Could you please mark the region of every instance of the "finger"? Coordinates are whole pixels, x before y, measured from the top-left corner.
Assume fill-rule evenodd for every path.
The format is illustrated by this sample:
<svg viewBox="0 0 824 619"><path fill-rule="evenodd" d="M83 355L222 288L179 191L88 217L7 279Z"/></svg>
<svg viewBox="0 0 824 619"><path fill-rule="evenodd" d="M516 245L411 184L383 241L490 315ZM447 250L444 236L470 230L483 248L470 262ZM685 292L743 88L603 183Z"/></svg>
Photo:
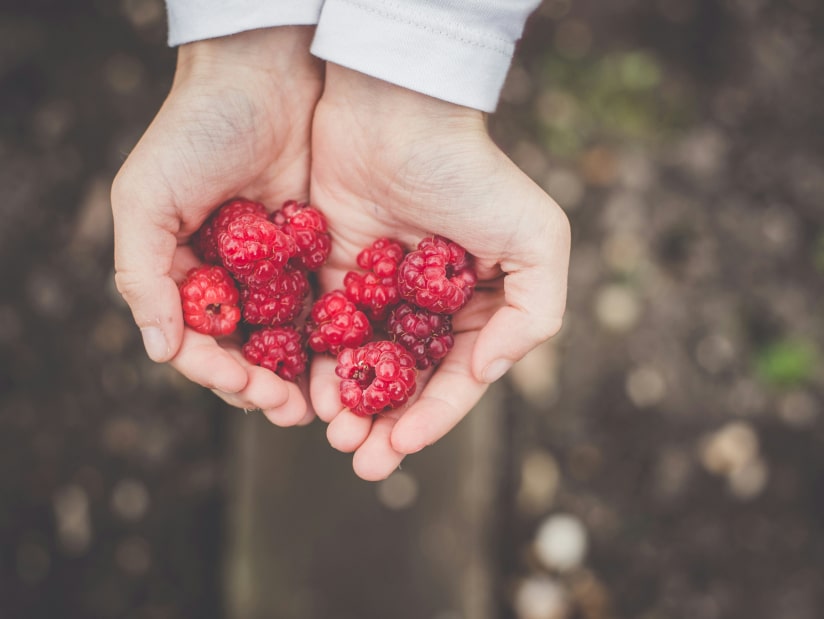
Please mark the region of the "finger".
<svg viewBox="0 0 824 619"><path fill-rule="evenodd" d="M282 427L290 427L299 424L306 416L309 411L306 402L299 386L294 383L282 380L282 384L286 387L287 395L287 400L282 404L277 407L263 410L264 414L272 424ZM272 374L276 379L276 375Z"/></svg>
<svg viewBox="0 0 824 619"><path fill-rule="evenodd" d="M347 453L353 452L361 446L369 435L373 420L369 417L361 417L346 409L337 414L329 423L327 430L327 438L331 446L340 451Z"/></svg>
<svg viewBox="0 0 824 619"><path fill-rule="evenodd" d="M250 409L260 409L264 410L276 409L284 405L289 398L289 392L285 383L269 370L258 366L245 366L248 378L246 386L240 391L235 393L226 393L218 390L217 394L230 404L239 408Z"/></svg>
<svg viewBox="0 0 824 619"><path fill-rule="evenodd" d="M111 195L114 223L115 255L115 280L118 289L129 306L142 335L145 349L149 357L156 362L164 362L173 358L180 348L183 334L183 322L178 287L169 275L177 244L178 221L169 215L174 210L155 197L147 196L144 186L151 186L151 181L146 183L124 170L114 182ZM166 205L166 215L159 210Z"/></svg>
<svg viewBox="0 0 824 619"><path fill-rule="evenodd" d="M538 228L542 233L522 236L534 239L532 246L519 249L518 254L504 261L501 266L506 273L504 280L505 306L496 311L479 335L472 357L472 372L477 381L491 383L501 377L514 363L539 344L556 334L561 326L566 301L567 275L570 247L569 223L557 207L548 216L545 225Z"/></svg>
<svg viewBox="0 0 824 619"><path fill-rule="evenodd" d="M367 481L379 481L385 479L398 468L405 455L395 450L390 441L393 428L397 422L397 416L391 415L377 416L373 422L368 436L361 446L357 449L353 458L353 469L358 476Z"/></svg>
<svg viewBox="0 0 824 619"><path fill-rule="evenodd" d="M337 361L334 357L323 354L318 354L313 358L310 370L310 379L309 388L312 405L318 417L329 423L345 408L340 400L340 380L335 373Z"/></svg>
<svg viewBox="0 0 824 619"><path fill-rule="evenodd" d="M391 435L391 445L394 451L401 454L413 454L434 443L448 433L469 411L480 399L489 385L476 380L470 371L469 362L478 333L465 333L456 335L454 346L422 391L419 399L400 416Z"/></svg>
<svg viewBox="0 0 824 619"><path fill-rule="evenodd" d="M244 389L247 385L249 378L247 370L230 352L219 345L213 337L201 334L187 328L183 332L181 345L178 353L171 361L171 365L182 374L192 381L208 388L217 390L229 394L236 394Z"/></svg>

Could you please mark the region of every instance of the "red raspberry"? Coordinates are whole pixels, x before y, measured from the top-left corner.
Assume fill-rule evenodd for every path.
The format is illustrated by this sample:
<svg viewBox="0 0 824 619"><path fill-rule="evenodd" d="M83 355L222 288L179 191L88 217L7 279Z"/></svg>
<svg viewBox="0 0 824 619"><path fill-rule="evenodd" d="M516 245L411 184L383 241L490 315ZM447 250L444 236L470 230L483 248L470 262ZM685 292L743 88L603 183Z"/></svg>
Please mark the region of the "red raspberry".
<svg viewBox="0 0 824 619"><path fill-rule="evenodd" d="M331 248L331 238L328 232L326 219L320 211L307 203L301 203L291 200L284 203L280 210L272 213L272 221L281 229L294 240L297 247L297 258L308 270L317 270L326 262Z"/></svg>
<svg viewBox="0 0 824 619"><path fill-rule="evenodd" d="M242 214L232 219L218 235L218 249L224 265L242 283L252 286L262 286L276 277L283 269L289 260L296 252L294 241L274 224L264 218L251 214Z"/></svg>
<svg viewBox="0 0 824 619"><path fill-rule="evenodd" d="M293 326L282 326L281 327L267 328L253 332L242 348L243 355L251 363L268 369L274 372L283 379L293 381L300 375L304 373L308 359L301 342L301 337Z"/></svg>
<svg viewBox="0 0 824 619"><path fill-rule="evenodd" d="M368 319L341 291L333 291L322 296L313 306L307 326L308 340L308 346L317 352L327 352L336 355L345 347L352 348L360 346L372 336L372 329Z"/></svg>
<svg viewBox="0 0 824 619"><path fill-rule="evenodd" d="M438 313L451 314L462 308L471 297L477 280L472 257L459 245L440 236L426 237L418 244L418 249L406 255L398 270L398 284L401 296L418 306Z"/></svg>
<svg viewBox="0 0 824 619"><path fill-rule="evenodd" d="M341 402L358 416L368 416L399 407L404 404L415 391L417 373L414 360L410 353L397 343L386 341L370 342L359 349L345 348L339 353L336 374L343 379L340 385Z"/></svg>
<svg viewBox="0 0 824 619"><path fill-rule="evenodd" d="M266 217L266 210L263 204L239 198L227 202L211 215L195 234L192 240L193 247L198 256L206 262L213 264L220 264L221 260L217 245L217 239L220 231L224 230L229 222L238 216L244 214L257 215L261 217Z"/></svg>
<svg viewBox="0 0 824 619"><path fill-rule="evenodd" d="M404 255L402 247L396 242L383 237L359 253L357 262L367 273L348 272L343 280L347 297L363 309L373 320L380 321L385 319L390 309L400 301L400 295L397 284L397 271Z"/></svg>
<svg viewBox="0 0 824 619"><path fill-rule="evenodd" d="M306 273L301 269L295 269L288 267L262 286L247 286L241 288L241 295L243 319L250 324L258 325L277 326L293 321L302 311L304 302L310 290L310 286Z"/></svg>
<svg viewBox="0 0 824 619"><path fill-rule="evenodd" d="M418 369L425 369L439 363L453 346L452 323L449 315L435 313L423 308L418 308L408 303L402 303L390 312L387 324L389 334L393 336L396 341L412 354L416 361Z"/></svg>
<svg viewBox="0 0 824 619"><path fill-rule="evenodd" d="M179 287L182 305L184 322L200 333L217 336L227 335L233 332L240 319L240 310L238 306L239 293L232 278L224 268L214 265L203 265L191 269Z"/></svg>

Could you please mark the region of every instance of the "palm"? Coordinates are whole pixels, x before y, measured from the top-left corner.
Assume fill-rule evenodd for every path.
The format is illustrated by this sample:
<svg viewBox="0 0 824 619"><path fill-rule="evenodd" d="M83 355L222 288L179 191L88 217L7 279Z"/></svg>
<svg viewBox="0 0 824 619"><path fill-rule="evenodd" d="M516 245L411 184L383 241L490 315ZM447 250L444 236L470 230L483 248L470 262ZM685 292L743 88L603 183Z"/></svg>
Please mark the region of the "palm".
<svg viewBox="0 0 824 619"><path fill-rule="evenodd" d="M360 475L369 479L387 476L407 453L412 453L440 438L453 427L477 401L488 386L481 378L486 356L481 331L503 307L495 322L507 321L508 305L528 295L523 278L503 278L502 268L509 273L530 272L529 256L525 256L521 245L525 237L540 237L552 223L532 207L538 191L491 142L474 120L446 126L429 122L430 130L406 127L394 132L378 131L341 107L320 102L314 119L311 197L327 214L335 241L329 267L321 274L324 289L340 287L345 272L355 267L356 254L378 237L389 236L412 248L424 236L435 233L451 238L476 256L480 282L472 302L455 317L456 345L436 371L419 378L418 400L409 407L372 419L358 418L339 404L333 359L319 358L313 364L311 385L312 401L319 416L330 422L328 433L332 444L342 450L355 451L355 468Z"/></svg>
<svg viewBox="0 0 824 619"><path fill-rule="evenodd" d="M214 79L178 84L125 164L112 195L128 206L115 211L116 230L153 225L152 234L119 234L117 251L118 283L125 296L157 295L158 303L167 307L179 307L176 284L197 261L187 243L191 235L217 206L231 197L244 196L274 207L289 198L308 198L309 144L312 110L320 90L320 77L308 78L300 97L293 91L286 94L265 72L234 72L228 80ZM185 328L178 351L171 360L173 366L190 379L211 388L231 404L245 408L262 408L274 422L285 425L311 419L298 387L285 383L269 372L246 363L236 342L220 341ZM141 268L151 260L150 268L160 276L150 291L136 290L146 275L130 271L127 256L145 255ZM151 238L149 248L135 245Z"/></svg>

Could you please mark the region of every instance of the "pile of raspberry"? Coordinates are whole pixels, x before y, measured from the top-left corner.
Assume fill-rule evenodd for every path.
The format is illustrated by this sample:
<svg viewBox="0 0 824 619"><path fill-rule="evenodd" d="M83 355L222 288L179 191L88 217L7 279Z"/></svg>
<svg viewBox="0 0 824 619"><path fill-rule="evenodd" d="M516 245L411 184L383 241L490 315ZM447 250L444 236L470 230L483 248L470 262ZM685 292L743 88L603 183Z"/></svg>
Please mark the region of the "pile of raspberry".
<svg viewBox="0 0 824 619"><path fill-rule="evenodd" d="M454 344L451 315L461 309L472 295L477 280L472 257L460 246L438 235L422 239L415 250L406 252L396 240L381 238L360 252L356 261L361 270L346 273L343 288L322 295L309 308L307 301L312 288L309 273L320 268L327 260L332 244L323 213L309 204L289 201L271 215L262 204L238 198L221 206L194 235L192 245L204 264L189 271L180 288L185 323L197 331L218 337L240 332L246 337L241 351L247 360L292 381L305 372L309 351L336 356L342 403L360 416L374 415L403 405L416 390L417 372L439 364Z"/></svg>

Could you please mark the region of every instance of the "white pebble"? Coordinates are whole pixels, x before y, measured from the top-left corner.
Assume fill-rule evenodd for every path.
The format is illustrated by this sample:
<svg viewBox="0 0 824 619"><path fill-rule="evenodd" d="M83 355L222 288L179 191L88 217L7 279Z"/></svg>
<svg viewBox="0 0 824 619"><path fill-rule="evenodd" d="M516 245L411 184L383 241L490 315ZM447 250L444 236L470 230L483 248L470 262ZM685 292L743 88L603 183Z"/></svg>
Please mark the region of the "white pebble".
<svg viewBox="0 0 824 619"><path fill-rule="evenodd" d="M569 613L569 606L564 589L555 581L547 577L540 576L530 578L520 583L515 596L514 606L518 619L565 619Z"/></svg>
<svg viewBox="0 0 824 619"><path fill-rule="evenodd" d="M538 558L546 567L560 571L567 571L579 567L582 563L586 554L588 542L586 529L579 519L574 516L566 514L557 514L546 519L538 529L534 542L534 549Z"/></svg>

